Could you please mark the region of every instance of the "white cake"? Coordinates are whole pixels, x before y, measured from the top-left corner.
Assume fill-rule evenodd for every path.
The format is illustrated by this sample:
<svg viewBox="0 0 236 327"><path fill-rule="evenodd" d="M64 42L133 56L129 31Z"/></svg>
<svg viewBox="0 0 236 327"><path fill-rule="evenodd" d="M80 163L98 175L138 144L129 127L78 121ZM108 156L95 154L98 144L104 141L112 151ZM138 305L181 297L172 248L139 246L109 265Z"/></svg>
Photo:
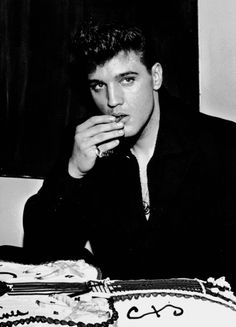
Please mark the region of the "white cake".
<svg viewBox="0 0 236 327"><path fill-rule="evenodd" d="M8 326L25 325L32 327L36 325L45 327L54 325L77 326L83 327L88 326L111 326L117 319L117 314L114 308L112 299L93 296L87 284L88 280L98 280L99 276L99 270L88 264L83 259L78 261L59 261L37 265L24 265L8 262L0 262L0 295L0 327Z"/></svg>
<svg viewBox="0 0 236 327"><path fill-rule="evenodd" d="M119 327L191 327L213 326L216 327L236 327L236 299L227 282L222 278L216 280L209 278L207 282L196 279L179 278L181 279L138 280L119 281L105 281L103 292L112 296L115 301L115 307L119 315L117 325ZM99 287L101 290L101 282L95 282L93 287L95 291L99 292Z"/></svg>
<svg viewBox="0 0 236 327"><path fill-rule="evenodd" d="M86 327L191 327L209 326L219 327L236 327L236 299L229 285L224 278L216 279L210 278L206 281L195 279L181 278L144 280L101 280L101 275L98 269L81 260L77 261L58 261L41 265L23 265L12 263L0 262L0 327L22 325L44 327L58 325Z"/></svg>

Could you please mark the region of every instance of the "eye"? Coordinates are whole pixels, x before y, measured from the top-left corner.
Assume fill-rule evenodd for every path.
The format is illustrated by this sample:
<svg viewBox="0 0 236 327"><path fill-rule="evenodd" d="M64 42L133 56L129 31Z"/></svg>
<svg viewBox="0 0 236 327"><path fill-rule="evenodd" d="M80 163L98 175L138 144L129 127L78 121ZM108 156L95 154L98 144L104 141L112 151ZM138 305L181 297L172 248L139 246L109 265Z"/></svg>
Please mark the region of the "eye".
<svg viewBox="0 0 236 327"><path fill-rule="evenodd" d="M130 85L134 83L135 79L136 78L132 76L129 76L125 77L121 80L121 84L124 85Z"/></svg>
<svg viewBox="0 0 236 327"><path fill-rule="evenodd" d="M98 92L104 88L104 83L100 82L96 82L98 83L91 83L90 85L90 89L93 91Z"/></svg>

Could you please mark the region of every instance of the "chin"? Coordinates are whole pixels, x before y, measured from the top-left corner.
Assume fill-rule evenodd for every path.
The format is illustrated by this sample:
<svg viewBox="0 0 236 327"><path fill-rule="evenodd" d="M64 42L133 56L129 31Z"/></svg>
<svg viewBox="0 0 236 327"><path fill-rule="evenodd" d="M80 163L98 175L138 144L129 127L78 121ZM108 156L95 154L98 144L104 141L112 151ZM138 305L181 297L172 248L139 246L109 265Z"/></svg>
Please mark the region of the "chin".
<svg viewBox="0 0 236 327"><path fill-rule="evenodd" d="M125 129L124 137L127 138L135 136L137 133L131 130L127 130Z"/></svg>
<svg viewBox="0 0 236 327"><path fill-rule="evenodd" d="M125 130L124 128L125 133L125 137L134 137L140 135L141 129L136 127L137 128L129 126L125 126Z"/></svg>

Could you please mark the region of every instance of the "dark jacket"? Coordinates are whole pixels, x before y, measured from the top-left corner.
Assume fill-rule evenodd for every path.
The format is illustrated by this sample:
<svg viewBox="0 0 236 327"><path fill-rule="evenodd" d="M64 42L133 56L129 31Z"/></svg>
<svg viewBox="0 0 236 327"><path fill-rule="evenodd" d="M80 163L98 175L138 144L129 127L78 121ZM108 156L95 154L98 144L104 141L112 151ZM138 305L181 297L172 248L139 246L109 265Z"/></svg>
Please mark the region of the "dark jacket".
<svg viewBox="0 0 236 327"><path fill-rule="evenodd" d="M33 196L27 201L24 212L24 246L34 252L38 259L78 258L87 239L90 240L94 253L94 257L105 277L126 279L131 278L154 278L187 277L204 278L225 276L228 281L236 284L233 271L234 263L236 224L236 128L234 123L202 114L185 106L178 100L168 96L165 92L160 91L160 125L154 154L148 165L147 171L149 183L151 214L148 222L145 217L142 204L138 162L126 146L122 147L112 156L98 159L94 169L83 180L77 180L68 176L67 167L71 146L51 176L45 179L44 183L38 194ZM74 143L72 131L70 144Z"/></svg>

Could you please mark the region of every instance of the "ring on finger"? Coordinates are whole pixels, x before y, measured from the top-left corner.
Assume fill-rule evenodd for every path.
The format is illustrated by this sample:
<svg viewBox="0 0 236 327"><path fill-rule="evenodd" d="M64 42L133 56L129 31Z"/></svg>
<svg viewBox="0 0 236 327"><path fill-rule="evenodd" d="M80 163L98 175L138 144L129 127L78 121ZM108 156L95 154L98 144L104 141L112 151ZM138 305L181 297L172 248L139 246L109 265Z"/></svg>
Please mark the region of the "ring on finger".
<svg viewBox="0 0 236 327"><path fill-rule="evenodd" d="M103 156L103 150L102 152L98 146L96 149L96 153L97 157L102 158Z"/></svg>

